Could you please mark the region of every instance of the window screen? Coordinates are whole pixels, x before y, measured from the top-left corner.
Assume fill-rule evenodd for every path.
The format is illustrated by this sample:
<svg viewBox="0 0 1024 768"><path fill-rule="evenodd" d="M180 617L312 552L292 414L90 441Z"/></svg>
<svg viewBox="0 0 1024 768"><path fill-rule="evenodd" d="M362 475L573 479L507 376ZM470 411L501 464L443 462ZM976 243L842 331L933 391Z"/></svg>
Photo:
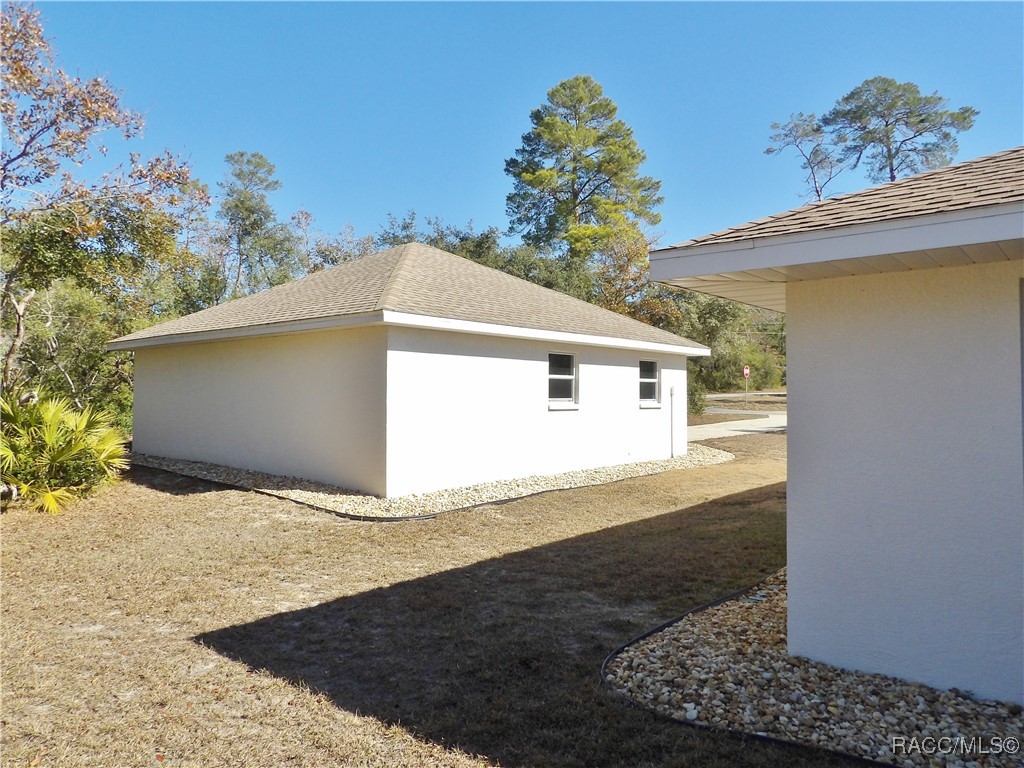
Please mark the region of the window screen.
<svg viewBox="0 0 1024 768"><path fill-rule="evenodd" d="M658 401L659 379L659 368L657 362L653 361L645 361L641 360L639 363L639 397L641 401Z"/></svg>
<svg viewBox="0 0 1024 768"><path fill-rule="evenodd" d="M549 400L566 401L574 401L576 396L576 376L575 355L552 353L549 356Z"/></svg>

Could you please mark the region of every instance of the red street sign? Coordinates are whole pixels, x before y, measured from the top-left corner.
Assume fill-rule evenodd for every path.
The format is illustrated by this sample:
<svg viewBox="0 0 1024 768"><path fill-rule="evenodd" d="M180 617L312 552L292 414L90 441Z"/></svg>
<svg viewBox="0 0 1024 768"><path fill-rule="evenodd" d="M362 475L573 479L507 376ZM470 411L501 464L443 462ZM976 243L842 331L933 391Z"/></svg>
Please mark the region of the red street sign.
<svg viewBox="0 0 1024 768"><path fill-rule="evenodd" d="M750 369L749 365L744 365L743 370L743 374L744 378L749 378L750 376Z"/></svg>

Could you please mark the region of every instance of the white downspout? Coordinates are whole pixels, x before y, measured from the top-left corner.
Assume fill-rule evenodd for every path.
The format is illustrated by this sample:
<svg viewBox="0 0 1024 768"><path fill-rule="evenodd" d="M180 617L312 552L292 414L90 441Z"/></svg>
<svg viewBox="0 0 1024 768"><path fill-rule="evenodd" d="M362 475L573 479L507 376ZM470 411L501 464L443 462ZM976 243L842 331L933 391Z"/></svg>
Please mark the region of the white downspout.
<svg viewBox="0 0 1024 768"><path fill-rule="evenodd" d="M675 420L674 409L675 387L674 385L670 387L670 454L671 458L676 458L675 447Z"/></svg>

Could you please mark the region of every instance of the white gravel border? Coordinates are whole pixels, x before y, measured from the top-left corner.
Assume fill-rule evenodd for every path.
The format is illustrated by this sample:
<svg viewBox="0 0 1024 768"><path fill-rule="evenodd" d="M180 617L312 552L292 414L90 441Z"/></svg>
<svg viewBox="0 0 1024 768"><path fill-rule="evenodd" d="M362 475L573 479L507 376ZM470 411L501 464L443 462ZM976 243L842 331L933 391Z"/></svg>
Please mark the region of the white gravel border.
<svg viewBox="0 0 1024 768"><path fill-rule="evenodd" d="M639 462L593 469L485 483L453 489L384 499L312 481L233 468L208 463L165 458L135 453L130 456L133 464L152 467L202 479L243 487L355 517L384 519L427 515L522 497L546 491L585 487L672 470L711 465L733 460L732 454L702 445L690 444L686 455L666 460Z"/></svg>
<svg viewBox="0 0 1024 768"><path fill-rule="evenodd" d="M708 727L745 732L827 749L909 768L932 765L968 768L1024 765L1024 756L1009 743L1006 751L994 752L995 739L1024 739L1024 716L1019 705L976 699L958 690L945 691L881 675L851 671L789 655L786 646L786 578L785 569L743 596L686 616L674 624L627 647L605 666L605 681L636 703L678 720ZM942 738L976 737L989 751L938 753ZM893 737L904 737L910 749L894 749ZM915 752L911 738L922 748Z"/></svg>

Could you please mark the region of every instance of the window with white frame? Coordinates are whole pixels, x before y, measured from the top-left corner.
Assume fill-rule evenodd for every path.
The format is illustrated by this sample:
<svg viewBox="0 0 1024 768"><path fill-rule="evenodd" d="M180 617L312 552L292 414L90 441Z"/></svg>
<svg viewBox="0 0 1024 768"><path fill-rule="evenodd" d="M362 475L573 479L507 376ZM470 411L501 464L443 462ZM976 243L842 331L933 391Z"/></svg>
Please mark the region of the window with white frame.
<svg viewBox="0 0 1024 768"><path fill-rule="evenodd" d="M577 375L575 355L560 353L549 353L549 381L548 392L550 401L561 402L575 402L577 395Z"/></svg>
<svg viewBox="0 0 1024 768"><path fill-rule="evenodd" d="M660 380L660 370L657 362L641 360L639 363L639 398L641 402L656 402L659 400Z"/></svg>

